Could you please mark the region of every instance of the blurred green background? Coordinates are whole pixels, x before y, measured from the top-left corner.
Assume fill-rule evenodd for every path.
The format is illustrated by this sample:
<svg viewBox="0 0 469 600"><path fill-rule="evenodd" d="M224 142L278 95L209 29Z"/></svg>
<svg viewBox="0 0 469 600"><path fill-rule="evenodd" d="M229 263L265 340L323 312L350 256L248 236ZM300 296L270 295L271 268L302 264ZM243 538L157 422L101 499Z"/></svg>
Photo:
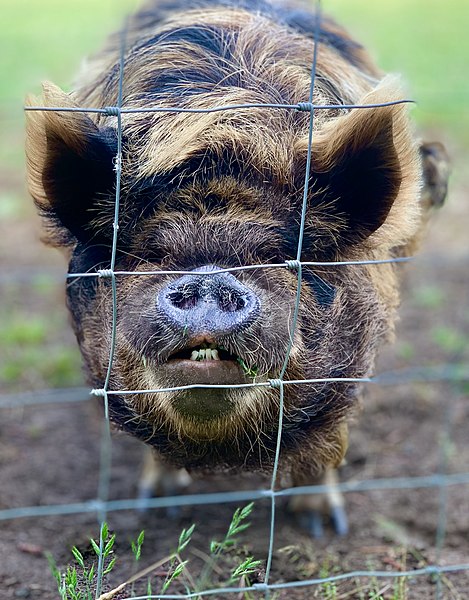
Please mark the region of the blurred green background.
<svg viewBox="0 0 469 600"><path fill-rule="evenodd" d="M28 92L39 93L41 80L50 79L69 91L84 56L98 50L107 34L118 27L124 14L140 4L135 0L2 0L0 47L0 269L10 272L28 266L47 270L50 265L57 266L57 273L63 272L63 262L57 254L40 246L38 221L24 187L23 130L23 99ZM454 165L453 185L456 201L444 212L466 237L468 176L465 169L469 139L469 6L466 0L398 0L375 2L368 0L323 0L322 10L337 17L369 50L383 70L402 74L410 96L419 102L413 114L426 139L442 139L450 149ZM0 391L75 384L81 381L78 353L71 339L63 305L62 284L45 272L26 282L11 282L0 291L2 317L0 324ZM462 237L448 232L439 245L449 245L453 236L460 248Z"/></svg>

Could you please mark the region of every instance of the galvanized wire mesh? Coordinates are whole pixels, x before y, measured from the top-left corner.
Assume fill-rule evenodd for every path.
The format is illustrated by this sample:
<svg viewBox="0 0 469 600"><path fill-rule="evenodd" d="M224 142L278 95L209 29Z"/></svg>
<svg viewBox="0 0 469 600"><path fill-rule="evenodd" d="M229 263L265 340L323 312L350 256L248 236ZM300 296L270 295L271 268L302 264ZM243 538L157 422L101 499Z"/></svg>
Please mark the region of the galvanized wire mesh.
<svg viewBox="0 0 469 600"><path fill-rule="evenodd" d="M296 380L284 380L298 318L303 267L329 265L339 266L406 262L410 258L333 262L309 262L301 261L313 143L313 127L316 111L337 108L337 105L317 105L313 103L320 26L322 16L321 5L317 0L315 13L316 18L309 98L297 105L279 104L244 104L229 106L216 106L206 109L163 108L159 107L135 108L122 105L126 42L126 27L122 33L118 98L116 106L69 108L34 106L26 110L102 113L116 118L118 146L115 162L116 188L111 261L108 269L84 273L69 273L67 278L88 277L110 278L113 303L110 352L106 377L102 388L91 390L92 394L103 398L105 417L102 430L98 488L96 498L89 501L58 505L21 507L0 510L0 520L95 512L101 528L96 598L101 594L103 575L103 525L110 511L142 508L142 501L138 499L109 500L109 488L111 464L111 437L108 405L110 396L161 392L197 388L213 388L269 386L279 391L279 418L275 457L270 486L262 489L154 498L144 501L147 508L159 508L171 506L204 505L262 499L270 499L270 531L264 582L250 586L209 589L192 593L125 596L130 600L142 600L152 598L195 598L215 595L220 596L251 591L261 593L268 599L274 591L314 586L359 577L391 578L427 576L431 575L439 578L441 574L469 570L469 564L431 565L424 568L405 571L385 571L369 570L355 571L327 577L282 583L272 582L271 569L275 546L276 500L281 497L303 494L324 494L328 486L318 485L277 490L275 485L281 448L284 386L336 381L381 385L392 385L412 381L450 381L455 383L469 380L468 366L456 364L398 372L386 373L367 378L332 378ZM297 273L297 287L295 307L290 326L290 340L282 367L276 379L233 386L198 384L151 390L110 390L109 385L115 352L118 279L131 275L180 275L189 272L201 277L207 275L201 272L181 271L119 271L116 267L116 255L119 230L119 214L122 159L122 114L139 112L185 112L202 113L260 107L266 110L293 110L309 112L309 129L308 150L304 181L301 219L298 234L296 259L274 264L257 264L210 271L210 274L256 269L287 268ZM439 511L435 546L440 553L445 542L448 486L469 484L469 473L448 473L445 441L451 438L451 412L453 408L450 402L442 429L440 445L440 466L439 471L429 476L368 480L338 483L338 488L341 492L427 488L437 490L439 497ZM41 403L82 401L85 389L35 394L17 394L0 398L0 408ZM366 109L413 101L403 101L364 105L339 105L343 109ZM441 585L436 588L436 597L441 598Z"/></svg>

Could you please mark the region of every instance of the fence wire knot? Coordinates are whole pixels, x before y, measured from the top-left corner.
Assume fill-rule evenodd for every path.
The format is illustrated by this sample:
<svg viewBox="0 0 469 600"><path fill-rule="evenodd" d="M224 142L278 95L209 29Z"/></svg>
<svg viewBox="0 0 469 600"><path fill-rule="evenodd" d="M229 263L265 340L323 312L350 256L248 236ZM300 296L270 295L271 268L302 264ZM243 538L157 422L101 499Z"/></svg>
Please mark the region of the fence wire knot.
<svg viewBox="0 0 469 600"><path fill-rule="evenodd" d="M104 107L105 114L108 116L119 116L120 108L115 106L106 106L108 107Z"/></svg>
<svg viewBox="0 0 469 600"><path fill-rule="evenodd" d="M111 277L114 275L114 271L111 269L99 269L97 272L99 277Z"/></svg>
<svg viewBox="0 0 469 600"><path fill-rule="evenodd" d="M122 158L119 154L118 156L115 156L113 160L113 167L114 171L116 174L121 172L122 168Z"/></svg>
<svg viewBox="0 0 469 600"><path fill-rule="evenodd" d="M297 110L301 112L311 112L314 108L314 104L311 102L301 102L297 104Z"/></svg>
<svg viewBox="0 0 469 600"><path fill-rule="evenodd" d="M301 262L298 260L288 260L286 261L285 261L287 268L290 270L298 272L300 270L301 266Z"/></svg>
<svg viewBox="0 0 469 600"><path fill-rule="evenodd" d="M90 391L90 395L93 395L99 397L106 397L107 393L108 392L104 389L93 389Z"/></svg>
<svg viewBox="0 0 469 600"><path fill-rule="evenodd" d="M251 587L256 591L260 591L260 592L269 590L269 586L265 583L253 583Z"/></svg>
<svg viewBox="0 0 469 600"><path fill-rule="evenodd" d="M283 381L280 379L271 379L270 381L269 379L269 384L271 387L280 389L283 385Z"/></svg>

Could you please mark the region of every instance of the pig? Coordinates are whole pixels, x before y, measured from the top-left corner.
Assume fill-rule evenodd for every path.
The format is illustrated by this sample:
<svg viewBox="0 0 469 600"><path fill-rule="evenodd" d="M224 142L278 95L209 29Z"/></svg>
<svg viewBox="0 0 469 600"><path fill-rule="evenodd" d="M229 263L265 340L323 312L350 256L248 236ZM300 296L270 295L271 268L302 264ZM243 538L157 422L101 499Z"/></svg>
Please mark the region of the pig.
<svg viewBox="0 0 469 600"><path fill-rule="evenodd" d="M153 0L129 18L123 31L111 37L103 51L86 63L75 90L67 94L51 83L44 83L42 97L28 99L26 148L29 190L44 220L47 243L65 250L69 260L68 305L90 385L103 389L111 353L113 310L113 276L109 272L115 230L116 344L107 388L109 417L115 425L150 445L160 462L142 483L145 490L186 472L272 471L277 443L280 413L278 378L298 382L284 385L279 475L295 486L324 481L331 485L327 506L338 534L348 530L341 498L334 491L334 469L340 465L347 449L348 421L359 403L360 379L371 376L378 348L392 338L399 298L399 266L393 263L336 265L345 261L389 261L414 249L430 206L443 203L447 163L440 145L423 145L414 132L399 78L383 75L364 50L339 24L298 4L282 5L254 0ZM296 496L292 508L304 517L312 533L318 533L321 516L317 496ZM297 256L311 126L312 145L301 261L323 263L298 267ZM314 44L318 46L312 102L328 108L311 110L310 93ZM264 384L233 388L186 387L196 384ZM292 328L299 274L302 278L296 327ZM116 184L120 185L118 225L114 223ZM289 105L282 108L262 107L258 104ZM254 269L229 271L250 264ZM198 109L203 112L182 112L178 109Z"/></svg>

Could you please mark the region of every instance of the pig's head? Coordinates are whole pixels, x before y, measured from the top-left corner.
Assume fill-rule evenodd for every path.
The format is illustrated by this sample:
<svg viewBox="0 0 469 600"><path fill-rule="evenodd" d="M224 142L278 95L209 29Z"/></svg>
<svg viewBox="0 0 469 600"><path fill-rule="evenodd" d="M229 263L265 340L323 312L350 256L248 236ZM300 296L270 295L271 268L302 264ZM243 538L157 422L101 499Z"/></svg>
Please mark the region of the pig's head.
<svg viewBox="0 0 469 600"><path fill-rule="evenodd" d="M173 462L191 467L263 467L271 464L277 434L279 392L267 383L278 377L293 338L284 380L364 377L370 374L377 346L390 333L398 295L393 265L303 267L297 328L292 330L298 278L296 270L279 267L219 273L219 269L284 262L296 257L303 195L310 114L284 110L240 109L204 114L147 113L122 114L122 171L116 261L116 281L116 342L109 389L144 392L108 396L111 419L167 455ZM420 163L404 104L366 109L316 111L302 261L327 261L390 258L400 252L416 232L419 216ZM70 249L70 273L90 273L109 268L112 245L116 179L117 117L76 112L29 111L28 116L29 189L46 221L50 243ZM355 402L356 384L328 381L285 386L283 443L284 456L306 456L310 469L341 461L346 445L339 427ZM109 362L113 303L111 277L76 277L67 282L68 303L91 385L102 388ZM165 81L165 91L150 97L158 106L200 107L267 100L270 92L276 101L300 102L309 96L309 70L303 64L285 78L280 58L268 65L279 73L268 77L271 86L211 87L199 77L200 91L171 95L161 67L158 76ZM360 103L377 103L402 98L394 80L386 80L360 98ZM146 81L124 80L124 104L149 105ZM41 105L73 107L79 100L48 84ZM241 384L261 382L265 386L209 389L199 388L158 392L154 390L194 384ZM318 79L314 101L331 103L330 85ZM169 275L172 270L190 272Z"/></svg>

